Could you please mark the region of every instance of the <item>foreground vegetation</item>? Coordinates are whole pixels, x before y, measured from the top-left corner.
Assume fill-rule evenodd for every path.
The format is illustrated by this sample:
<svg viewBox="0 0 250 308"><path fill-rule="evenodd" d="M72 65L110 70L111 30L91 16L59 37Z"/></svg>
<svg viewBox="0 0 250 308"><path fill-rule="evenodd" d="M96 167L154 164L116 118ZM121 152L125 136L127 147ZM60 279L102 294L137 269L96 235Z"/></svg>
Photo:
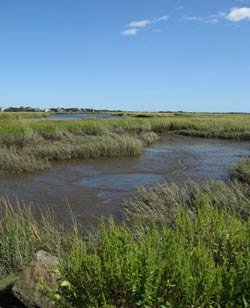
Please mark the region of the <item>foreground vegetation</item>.
<svg viewBox="0 0 250 308"><path fill-rule="evenodd" d="M86 235L82 234L81 229L73 218L71 227L65 228L57 223L52 214L38 212L37 208L21 204L12 205L6 197L0 200L2 216L0 222L0 276L4 277L17 272L30 261L36 251L43 249L60 257L61 261L59 268L61 279L58 291L47 290L51 297L57 302L56 306L69 307L248 307L250 300L250 187L247 183L233 180L227 183L220 181L210 181L200 186L191 181L182 185L172 184L165 184L150 188L141 188L136 197L128 200L123 223L118 225L111 220L108 224L100 223L97 232Z"/></svg>
<svg viewBox="0 0 250 308"><path fill-rule="evenodd" d="M31 172L48 168L52 160L63 160L75 158L87 158L104 157L131 156L140 155L143 150L143 146L153 143L157 138L157 134L164 132L171 132L185 135L205 137L226 138L240 140L250 140L250 115L208 115L186 114L170 114L162 113L146 115L142 114L138 118L135 113L133 117L129 116L122 118L103 120L73 120L55 121L49 120L11 119L12 115L7 119L0 119L0 172L5 173L12 173ZM22 117L18 113L14 113L13 117Z"/></svg>
<svg viewBox="0 0 250 308"><path fill-rule="evenodd" d="M74 246L61 265L61 272L63 276L64 282L58 292L60 301L64 306L83 307L152 307L243 307L250 303L250 272L249 268L250 248L249 234L250 221L240 219L211 204L210 199L204 197L194 201L194 208L192 215L182 209L177 210L172 221L172 225L165 223L159 228L156 221L150 228L142 226L134 234L126 226L118 227L111 222L108 227L102 226L93 240L87 243L81 242Z"/></svg>

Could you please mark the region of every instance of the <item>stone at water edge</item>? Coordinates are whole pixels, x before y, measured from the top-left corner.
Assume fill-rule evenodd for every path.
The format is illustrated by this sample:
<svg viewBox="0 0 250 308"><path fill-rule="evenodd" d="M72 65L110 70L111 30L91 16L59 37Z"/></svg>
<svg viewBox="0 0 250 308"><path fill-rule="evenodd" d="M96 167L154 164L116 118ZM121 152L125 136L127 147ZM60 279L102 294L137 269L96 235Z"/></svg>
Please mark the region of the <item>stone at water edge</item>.
<svg viewBox="0 0 250 308"><path fill-rule="evenodd" d="M38 251L29 265L26 266L17 278L17 279L12 289L14 296L18 298L23 304L29 308L37 307L42 308L50 308L55 306L46 294L47 292L41 287L41 282L45 283L49 289L58 290L58 282L59 276L53 272L53 268L59 264L59 259L56 257L44 251Z"/></svg>

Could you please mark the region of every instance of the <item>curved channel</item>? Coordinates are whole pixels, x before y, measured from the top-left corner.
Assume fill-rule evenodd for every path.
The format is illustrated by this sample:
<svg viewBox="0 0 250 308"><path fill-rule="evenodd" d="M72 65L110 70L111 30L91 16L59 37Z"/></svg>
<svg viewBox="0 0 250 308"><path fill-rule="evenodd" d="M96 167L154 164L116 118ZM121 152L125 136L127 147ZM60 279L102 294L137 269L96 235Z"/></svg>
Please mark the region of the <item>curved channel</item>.
<svg viewBox="0 0 250 308"><path fill-rule="evenodd" d="M146 149L142 156L138 157L82 160L76 160L54 163L50 169L32 174L26 174L17 176L7 175L0 176L0 194L8 195L12 199L16 199L34 202L45 208L52 208L58 217L67 221L68 203L74 214L86 225L93 225L99 217L113 215L119 217L123 207L122 200L134 194L138 186L155 184L173 181L182 182L190 178L201 183L208 178L225 179L229 176L231 165L242 158L250 155L250 142L241 142L226 140L207 139L167 135L161 137L158 143Z"/></svg>

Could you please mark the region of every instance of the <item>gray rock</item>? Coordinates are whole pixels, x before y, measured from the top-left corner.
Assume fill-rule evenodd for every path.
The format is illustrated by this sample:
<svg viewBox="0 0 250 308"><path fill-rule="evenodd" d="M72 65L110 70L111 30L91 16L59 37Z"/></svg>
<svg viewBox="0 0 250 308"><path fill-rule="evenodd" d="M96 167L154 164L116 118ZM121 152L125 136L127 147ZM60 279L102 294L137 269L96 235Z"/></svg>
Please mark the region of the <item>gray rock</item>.
<svg viewBox="0 0 250 308"><path fill-rule="evenodd" d="M29 265L25 267L18 277L12 289L14 296L20 300L23 304L29 308L37 307L42 308L48 308L55 307L55 305L48 296L47 293L46 287L50 289L57 290L58 288L58 274L53 273L53 269L59 264L59 260L54 256L44 251L40 251L35 254L33 259ZM44 288L45 284L46 288Z"/></svg>

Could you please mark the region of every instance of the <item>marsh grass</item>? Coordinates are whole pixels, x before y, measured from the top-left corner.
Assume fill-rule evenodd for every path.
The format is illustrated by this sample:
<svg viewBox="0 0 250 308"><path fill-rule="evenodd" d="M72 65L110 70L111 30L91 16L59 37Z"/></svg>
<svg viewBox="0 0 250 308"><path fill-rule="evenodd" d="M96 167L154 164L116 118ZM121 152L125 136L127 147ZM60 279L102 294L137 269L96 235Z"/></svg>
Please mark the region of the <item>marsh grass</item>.
<svg viewBox="0 0 250 308"><path fill-rule="evenodd" d="M0 173L12 173L16 174L24 172L32 172L48 168L52 160L66 160L74 158L120 157L125 156L133 156L140 155L143 150L143 145L148 145L153 143L158 138L156 134L150 131L150 124L142 122L130 124L130 120L125 120L122 124L118 121L114 121L111 129L108 121L101 122L97 120L75 121L36 121L36 122L21 120L2 120L0 123L0 141L1 147L0 154Z"/></svg>
<svg viewBox="0 0 250 308"><path fill-rule="evenodd" d="M49 164L48 158L41 158L37 157L33 154L25 153L25 151L19 151L15 148L10 148L2 147L0 150L0 175L1 173L10 174L18 174L26 172L32 172L46 169L50 167L50 162Z"/></svg>
<svg viewBox="0 0 250 308"><path fill-rule="evenodd" d="M56 160L60 160L76 158L110 157L127 156L133 156L141 154L144 146L154 143L158 138L156 134L162 132L170 132L179 134L204 137L225 138L241 140L250 140L250 115L199 115L189 114L185 116L156 116L148 118L142 118L130 117L118 119L99 120L101 119L51 121L51 120L36 121L24 119L0 119L0 143L1 149L0 172L5 173L11 173L32 172L38 170L42 170L50 166L49 162Z"/></svg>
<svg viewBox="0 0 250 308"><path fill-rule="evenodd" d="M168 184L157 185L150 188L139 188L136 196L126 201L127 208L124 213L126 221L131 227L139 225L150 225L153 221L159 224L171 223L176 211L180 208L184 209L188 212L192 212L195 208L196 204L196 200L204 196L208 196L210 203L215 206L217 205L225 211L242 219L248 219L250 216L250 189L249 185L237 181L233 179L234 180L228 182L213 180L208 181L201 185L191 180L181 184L172 183Z"/></svg>
<svg viewBox="0 0 250 308"><path fill-rule="evenodd" d="M102 120L98 119L53 121L48 120L42 121L18 120L0 120L0 142L4 144L11 144L11 140L15 144L19 139L23 140L30 139L30 136L42 137L45 139L52 140L62 138L65 134L69 133L73 135L90 135L95 136L106 135L107 133L130 134L134 136L146 132L153 132L170 131L193 134L202 132L204 136L224 137L226 138L249 139L250 125L250 115L241 115L207 116L203 116L159 118L141 119L132 118L116 119Z"/></svg>
<svg viewBox="0 0 250 308"><path fill-rule="evenodd" d="M61 256L64 250L69 248L72 243L78 236L76 231L77 229L74 218L72 218L72 223L70 227L68 227L66 233L64 226L57 221L53 212L48 210L47 211L40 209L36 204L27 204L17 201L13 203L8 198L4 196L0 198L0 278L4 277L7 275L19 272L23 267L25 265L30 262L33 256L38 250L42 249L58 256Z"/></svg>
<svg viewBox="0 0 250 308"><path fill-rule="evenodd" d="M250 186L250 158L246 158L248 159L244 159L235 164L232 169L232 176L243 182L245 182L249 184Z"/></svg>
<svg viewBox="0 0 250 308"><path fill-rule="evenodd" d="M44 112L0 112L0 120L7 119L22 119L27 118L25 119L38 118L43 118L47 117L52 113Z"/></svg>
<svg viewBox="0 0 250 308"><path fill-rule="evenodd" d="M152 131L173 131L179 134L193 136L201 137L220 138L228 139L245 140L250 140L250 115L209 115L193 115L191 116L184 116L172 118L160 119L155 118L151 119Z"/></svg>
<svg viewBox="0 0 250 308"><path fill-rule="evenodd" d="M103 136L76 136L68 134L61 139L54 139L53 142L48 140L36 140L32 143L26 139L25 145L17 147L13 146L2 146L0 150L0 172L16 174L24 172L32 172L45 169L49 167L52 160L67 160L75 158L86 158L109 157L135 156L141 154L143 150L143 143L150 143L154 137L145 135L137 138L132 136L127 135L121 136L117 134L111 134Z"/></svg>

